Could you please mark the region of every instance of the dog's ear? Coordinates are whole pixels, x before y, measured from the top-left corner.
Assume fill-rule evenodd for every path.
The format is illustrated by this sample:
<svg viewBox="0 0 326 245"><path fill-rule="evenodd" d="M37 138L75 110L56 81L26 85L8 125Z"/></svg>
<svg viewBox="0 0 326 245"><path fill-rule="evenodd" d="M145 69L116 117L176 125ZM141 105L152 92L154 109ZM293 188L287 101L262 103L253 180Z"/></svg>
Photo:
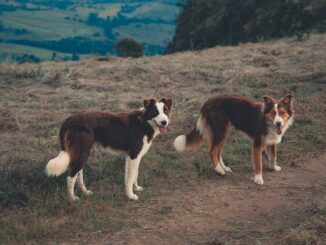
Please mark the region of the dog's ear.
<svg viewBox="0 0 326 245"><path fill-rule="evenodd" d="M171 110L172 104L172 99L169 99L163 98L159 101L162 102L170 109L168 110Z"/></svg>
<svg viewBox="0 0 326 245"><path fill-rule="evenodd" d="M292 106L292 100L293 96L290 94L287 95L281 99L281 103L286 105L290 107Z"/></svg>
<svg viewBox="0 0 326 245"><path fill-rule="evenodd" d="M274 103L275 100L271 97L266 95L262 97L264 98L263 99L265 104L269 104Z"/></svg>
<svg viewBox="0 0 326 245"><path fill-rule="evenodd" d="M275 101L272 97L265 95L267 96L263 96L264 104L264 112L268 112L269 111L273 108Z"/></svg>
<svg viewBox="0 0 326 245"><path fill-rule="evenodd" d="M147 108L152 104L153 104L157 101L154 99L147 99L143 100L144 107Z"/></svg>

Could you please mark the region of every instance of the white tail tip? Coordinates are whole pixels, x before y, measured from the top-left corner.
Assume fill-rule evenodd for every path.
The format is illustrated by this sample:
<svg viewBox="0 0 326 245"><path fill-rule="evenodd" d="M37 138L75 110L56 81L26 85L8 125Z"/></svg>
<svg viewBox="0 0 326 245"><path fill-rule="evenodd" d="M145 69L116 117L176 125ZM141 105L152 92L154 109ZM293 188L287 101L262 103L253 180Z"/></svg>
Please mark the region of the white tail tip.
<svg viewBox="0 0 326 245"><path fill-rule="evenodd" d="M184 151L186 148L186 137L185 135L181 135L177 137L174 142L174 146L177 151Z"/></svg>
<svg viewBox="0 0 326 245"><path fill-rule="evenodd" d="M70 158L68 153L64 151L61 151L57 157L53 159L50 160L47 165L45 171L48 177L49 176L58 176L65 172L68 168L70 162Z"/></svg>

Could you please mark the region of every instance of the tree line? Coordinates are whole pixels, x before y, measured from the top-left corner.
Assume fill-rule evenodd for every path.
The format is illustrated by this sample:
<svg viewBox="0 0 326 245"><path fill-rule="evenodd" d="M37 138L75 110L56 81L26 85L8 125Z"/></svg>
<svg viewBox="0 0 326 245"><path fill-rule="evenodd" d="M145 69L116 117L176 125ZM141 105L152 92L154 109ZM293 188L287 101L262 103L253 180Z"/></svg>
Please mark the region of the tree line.
<svg viewBox="0 0 326 245"><path fill-rule="evenodd" d="M167 51L168 53L185 50L195 50L207 48L219 45L236 45L242 42L257 42L275 38L279 38L287 36L296 36L300 39L305 34L313 31L318 32L326 32L326 1L324 0L263 0L190 0L185 3L181 12L177 20L176 32L172 41L168 46Z"/></svg>

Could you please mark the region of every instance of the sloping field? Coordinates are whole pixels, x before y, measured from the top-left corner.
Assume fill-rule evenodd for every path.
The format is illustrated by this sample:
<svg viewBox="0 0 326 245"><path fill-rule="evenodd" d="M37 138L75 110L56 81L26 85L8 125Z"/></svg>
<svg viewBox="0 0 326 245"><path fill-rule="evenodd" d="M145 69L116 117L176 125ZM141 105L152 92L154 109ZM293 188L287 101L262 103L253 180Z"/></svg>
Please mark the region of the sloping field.
<svg viewBox="0 0 326 245"><path fill-rule="evenodd" d="M16 44L2 43L0 43L0 61L10 61L11 54L12 55L20 55L22 54L35 55L41 59L42 60L51 60L53 53L54 52L46 49L45 49ZM71 54L68 53L56 52L56 58L64 59L64 57L71 57Z"/></svg>
<svg viewBox="0 0 326 245"><path fill-rule="evenodd" d="M220 47L198 52L188 52L158 57L135 59L126 59L111 57L105 60L89 59L74 63L49 62L40 64L0 65L0 243L43 242L92 243L151 244L184 244L191 243L226 244L251 244L302 243L321 244L325 242L326 198L325 186L326 108L326 35L312 35L309 40L299 42L292 39L285 39L273 42L241 45L236 47ZM86 185L95 193L90 197L81 196L79 203L68 203L66 196L66 176L48 179L43 172L48 160L57 155L59 149L57 134L60 124L65 117L78 110L92 108L116 111L127 110L142 107L142 99L149 97L169 97L173 99L173 111L169 133L159 136L141 163L140 172L140 184L145 188L137 202L127 201L124 192L123 179L124 157L111 155L99 148L94 148L89 163L84 172ZM295 123L289 130L279 148L278 163L283 167L280 173L265 171L265 186L256 186L252 180L252 169L250 159L250 140L235 130L225 147L223 159L235 172L222 177L217 175L209 164L206 148L181 154L175 152L172 145L175 136L192 128L196 121L200 104L214 93L237 93L260 100L263 95L268 94L279 98L291 92L295 99Z"/></svg>
<svg viewBox="0 0 326 245"><path fill-rule="evenodd" d="M71 18L71 12L61 10L57 9L52 10L30 11L19 10L12 12L6 12L0 15L0 20L6 28L26 29L29 33L14 38L18 39L23 39L43 41L50 40L55 40L77 36L90 36L95 33L102 33L101 29L97 27L91 26L69 19L65 19L67 16ZM4 35L7 33L2 33L4 39L8 38Z"/></svg>

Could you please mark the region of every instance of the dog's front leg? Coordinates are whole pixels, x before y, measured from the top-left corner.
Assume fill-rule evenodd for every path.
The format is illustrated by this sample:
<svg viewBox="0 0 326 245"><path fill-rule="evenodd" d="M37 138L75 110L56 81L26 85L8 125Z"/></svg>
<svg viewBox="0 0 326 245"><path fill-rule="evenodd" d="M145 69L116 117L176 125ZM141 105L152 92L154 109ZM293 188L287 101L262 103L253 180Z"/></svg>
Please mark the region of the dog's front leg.
<svg viewBox="0 0 326 245"><path fill-rule="evenodd" d="M252 154L253 164L255 172L254 181L256 184L263 185L264 183L262 175L262 153L264 148L262 145L258 145L258 146L254 144L253 148L252 149Z"/></svg>
<svg viewBox="0 0 326 245"><path fill-rule="evenodd" d="M276 164L277 158L276 152L277 150L277 146L276 144L274 145L268 146L267 149L269 156L269 168L272 169L276 171L280 171L281 169L281 167Z"/></svg>
<svg viewBox="0 0 326 245"><path fill-rule="evenodd" d="M140 160L139 158L132 159L128 156L126 159L125 178L125 182L126 194L129 199L134 200L138 200L138 196L137 195L133 193L133 185L136 180L137 175L139 166Z"/></svg>
<svg viewBox="0 0 326 245"><path fill-rule="evenodd" d="M138 177L139 169L139 165L138 163L138 168L136 170L136 174L135 179L133 185L134 183L134 190L137 191L143 191L143 187L138 185ZM139 162L140 164L140 159Z"/></svg>

